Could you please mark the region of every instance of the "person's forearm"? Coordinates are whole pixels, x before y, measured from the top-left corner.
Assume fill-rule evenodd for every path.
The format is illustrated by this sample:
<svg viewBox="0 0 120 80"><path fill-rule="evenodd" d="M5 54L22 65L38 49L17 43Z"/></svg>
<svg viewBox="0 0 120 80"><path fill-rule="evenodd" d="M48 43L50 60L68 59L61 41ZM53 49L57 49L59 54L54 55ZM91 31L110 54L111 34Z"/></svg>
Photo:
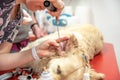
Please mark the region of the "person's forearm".
<svg viewBox="0 0 120 80"><path fill-rule="evenodd" d="M16 0L16 5L19 4L24 3L25 5L26 1L27 0Z"/></svg>
<svg viewBox="0 0 120 80"><path fill-rule="evenodd" d="M0 71L4 70L8 70L13 69L17 67L19 67L30 62L34 60L31 53L31 49L17 53L11 53L7 54L9 53L4 54L0 54Z"/></svg>
<svg viewBox="0 0 120 80"><path fill-rule="evenodd" d="M12 43L6 42L2 43L0 45L0 54L7 53L9 53L11 51Z"/></svg>

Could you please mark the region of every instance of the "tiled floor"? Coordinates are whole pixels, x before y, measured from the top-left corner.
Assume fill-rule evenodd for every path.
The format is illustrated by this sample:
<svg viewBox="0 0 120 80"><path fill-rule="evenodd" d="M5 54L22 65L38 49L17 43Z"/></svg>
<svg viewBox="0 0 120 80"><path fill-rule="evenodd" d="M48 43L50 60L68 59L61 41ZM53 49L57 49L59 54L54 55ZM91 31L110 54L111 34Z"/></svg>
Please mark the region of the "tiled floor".
<svg viewBox="0 0 120 80"><path fill-rule="evenodd" d="M94 22L94 23L102 32L104 36L104 41L107 42L112 43L114 46L116 57L119 68L119 72L120 70L120 0L71 0L72 1L68 4L71 5L74 7L74 8L79 5L79 6L84 5L89 5L91 8L93 12ZM66 0L68 1L70 0L68 0Z"/></svg>

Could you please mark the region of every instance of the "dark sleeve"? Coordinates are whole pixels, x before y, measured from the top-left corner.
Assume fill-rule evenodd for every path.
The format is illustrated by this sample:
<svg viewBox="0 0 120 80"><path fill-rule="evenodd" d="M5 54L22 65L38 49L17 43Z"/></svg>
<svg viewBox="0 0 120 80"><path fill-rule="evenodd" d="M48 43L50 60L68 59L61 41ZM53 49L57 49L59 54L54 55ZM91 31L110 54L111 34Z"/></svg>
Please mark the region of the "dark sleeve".
<svg viewBox="0 0 120 80"><path fill-rule="evenodd" d="M15 1L13 0L4 0L2 3L0 0L1 5L0 3L0 21L1 19L0 24L0 43L7 42L5 41L10 42L12 42L13 41L15 37L18 32L18 26L20 25L21 19L20 21L21 17L21 14L17 14L17 15L14 20L10 21L9 16L10 18L10 13L15 3Z"/></svg>
<svg viewBox="0 0 120 80"><path fill-rule="evenodd" d="M16 1L14 0L0 0L0 7L3 7L5 4L9 4Z"/></svg>
<svg viewBox="0 0 120 80"><path fill-rule="evenodd" d="M1 35L0 36L0 41L3 42L7 42L5 41L12 43L14 40L18 32L18 31L20 24L21 20L17 19L10 21L7 26L3 28L0 32L4 33Z"/></svg>

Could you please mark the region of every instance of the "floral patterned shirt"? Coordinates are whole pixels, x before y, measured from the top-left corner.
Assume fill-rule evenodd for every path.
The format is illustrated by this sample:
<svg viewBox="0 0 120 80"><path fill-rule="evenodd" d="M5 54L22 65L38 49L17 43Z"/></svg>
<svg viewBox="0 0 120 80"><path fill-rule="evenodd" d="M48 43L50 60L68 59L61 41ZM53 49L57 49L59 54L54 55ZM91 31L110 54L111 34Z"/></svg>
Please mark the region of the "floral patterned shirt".
<svg viewBox="0 0 120 80"><path fill-rule="evenodd" d="M18 33L18 29L21 21L21 14L20 13L16 14L18 15L14 18L15 19L10 21L10 14L12 9L15 4L15 0L1 0L0 3L0 44L4 42L13 42L15 37L16 37L17 33Z"/></svg>

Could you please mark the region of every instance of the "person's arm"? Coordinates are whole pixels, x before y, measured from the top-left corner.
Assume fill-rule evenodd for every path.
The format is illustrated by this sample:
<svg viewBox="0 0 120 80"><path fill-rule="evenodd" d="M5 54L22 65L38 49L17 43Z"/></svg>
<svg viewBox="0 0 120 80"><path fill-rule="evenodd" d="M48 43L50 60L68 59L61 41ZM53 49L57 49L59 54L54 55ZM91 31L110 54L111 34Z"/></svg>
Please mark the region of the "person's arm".
<svg viewBox="0 0 120 80"><path fill-rule="evenodd" d="M46 35L47 35L47 31L46 33L45 30L40 27L35 17L35 14L33 14L31 15L32 19L32 21L33 25L32 23L31 28L33 32L33 34L37 37L35 38L40 38Z"/></svg>
<svg viewBox="0 0 120 80"><path fill-rule="evenodd" d="M10 52L12 45L12 43L8 42L3 42L5 43L1 43L0 46L0 54L5 53L6 53Z"/></svg>
<svg viewBox="0 0 120 80"><path fill-rule="evenodd" d="M12 69L25 64L33 60L33 59L30 53L31 53L31 50L29 50L22 52L17 52L22 54L9 53L11 49L12 45L12 43L8 42L3 42L5 43L1 43L0 46L0 71L3 70L7 70Z"/></svg>
<svg viewBox="0 0 120 80"><path fill-rule="evenodd" d="M25 4L27 0L14 0L16 1L16 5L23 3Z"/></svg>
<svg viewBox="0 0 120 80"><path fill-rule="evenodd" d="M23 66L23 65L28 63L34 60L35 58L33 56L34 53L32 53L33 47L31 51L31 49L28 50L15 53L11 54L13 53L8 53L4 51L3 52L5 53L1 53L0 56L0 71L4 70L8 70L13 69L17 67ZM43 43L38 45L38 46L35 47L35 51L33 51L37 53L35 54L40 58L44 57L48 57L52 55L50 54L51 48L52 46L53 48L51 49L56 49L55 50L60 48L59 43L60 42L61 42L65 41L69 39L69 36L65 36L67 37L63 37L55 40L48 40L44 42Z"/></svg>
<svg viewBox="0 0 120 80"><path fill-rule="evenodd" d="M17 67L19 67L27 63L32 61L33 59L32 55L31 54L31 49L21 52L15 53L8 53L0 54L0 71L4 70L8 70L13 69Z"/></svg>

